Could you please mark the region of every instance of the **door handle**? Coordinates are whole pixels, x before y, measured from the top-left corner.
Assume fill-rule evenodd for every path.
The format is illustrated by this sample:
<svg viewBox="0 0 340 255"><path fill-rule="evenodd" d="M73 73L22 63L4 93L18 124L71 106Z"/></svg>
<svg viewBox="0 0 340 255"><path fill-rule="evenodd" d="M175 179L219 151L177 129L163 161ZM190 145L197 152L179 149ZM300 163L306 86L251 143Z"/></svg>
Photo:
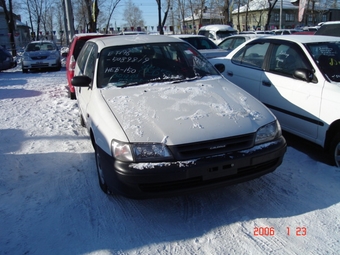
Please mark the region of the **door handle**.
<svg viewBox="0 0 340 255"><path fill-rule="evenodd" d="M272 85L270 81L262 81L262 85L269 87Z"/></svg>
<svg viewBox="0 0 340 255"><path fill-rule="evenodd" d="M229 71L227 71L227 75L229 76L233 76L233 72Z"/></svg>

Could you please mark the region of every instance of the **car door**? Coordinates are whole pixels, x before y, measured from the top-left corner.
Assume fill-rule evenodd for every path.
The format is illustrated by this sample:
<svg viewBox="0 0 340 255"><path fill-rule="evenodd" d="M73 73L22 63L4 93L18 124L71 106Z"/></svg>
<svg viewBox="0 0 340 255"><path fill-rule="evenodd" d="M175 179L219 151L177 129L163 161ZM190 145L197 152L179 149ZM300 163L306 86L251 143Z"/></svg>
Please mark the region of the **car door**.
<svg viewBox="0 0 340 255"><path fill-rule="evenodd" d="M77 66L76 75L83 75L87 76L92 79L92 81L89 87L78 87L77 90L77 95L79 106L84 117L86 123L88 117L87 112L87 107L90 101L92 90L94 75L95 66L97 57L97 46L93 43L88 42L90 43L86 44L79 55L77 62Z"/></svg>
<svg viewBox="0 0 340 255"><path fill-rule="evenodd" d="M312 70L312 66L304 52L297 44L281 41L276 43L272 43L268 55L268 61L261 79L260 94L259 98L266 106L270 108L277 117L283 129L290 132L310 140L317 138L318 127L324 123L319 119L321 99L323 84L319 84L316 79L311 82L300 80L293 77L294 71L298 68Z"/></svg>
<svg viewBox="0 0 340 255"><path fill-rule="evenodd" d="M242 88L257 98L261 97L260 96L260 91L261 81L263 73L263 66L265 55L267 51L270 44L269 43L256 42L248 44L232 56L230 62L226 64L226 70L222 73L226 78Z"/></svg>

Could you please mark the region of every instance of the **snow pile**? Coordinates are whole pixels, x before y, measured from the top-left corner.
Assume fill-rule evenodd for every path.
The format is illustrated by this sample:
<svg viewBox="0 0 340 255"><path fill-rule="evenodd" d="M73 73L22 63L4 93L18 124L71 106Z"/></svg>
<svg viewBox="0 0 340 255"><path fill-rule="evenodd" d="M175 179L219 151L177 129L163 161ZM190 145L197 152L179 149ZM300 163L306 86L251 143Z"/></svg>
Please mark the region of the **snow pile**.
<svg viewBox="0 0 340 255"><path fill-rule="evenodd" d="M255 180L237 185L201 193L161 199L133 200L118 196L109 197L102 193L99 187L95 166L95 160L89 137L85 129L80 126L77 102L67 98L65 70L55 72L23 74L19 68L0 73L0 228L0 254L101 254L247 254L340 254L340 170L320 161L321 149L294 137L288 137L289 146L282 165L275 172Z"/></svg>

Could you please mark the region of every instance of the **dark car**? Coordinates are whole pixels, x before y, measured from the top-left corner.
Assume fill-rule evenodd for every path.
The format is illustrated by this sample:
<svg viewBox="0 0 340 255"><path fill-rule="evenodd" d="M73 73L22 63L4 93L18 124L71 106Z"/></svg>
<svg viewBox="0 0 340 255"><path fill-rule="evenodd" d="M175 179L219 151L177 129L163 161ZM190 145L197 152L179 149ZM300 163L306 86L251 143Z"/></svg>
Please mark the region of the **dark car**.
<svg viewBox="0 0 340 255"><path fill-rule="evenodd" d="M13 68L17 66L17 62L14 59L10 52L6 49L0 46L0 71L5 70L7 70Z"/></svg>
<svg viewBox="0 0 340 255"><path fill-rule="evenodd" d="M189 43L193 46L204 56L208 59L218 57L222 57L226 56L228 52L225 50L220 48L212 41L206 37L202 35L190 35L182 34L180 35L169 35L169 36L178 38L185 41Z"/></svg>
<svg viewBox="0 0 340 255"><path fill-rule="evenodd" d="M322 35L335 36L340 37L340 21L328 21L330 22L325 22L321 24L321 26L315 33L315 35Z"/></svg>
<svg viewBox="0 0 340 255"><path fill-rule="evenodd" d="M67 54L66 65L66 74L68 82L68 86L67 86L69 98L74 99L76 99L75 92L75 90L71 83L71 79L73 78L76 61L81 50L87 40L94 38L106 36L112 36L111 34L91 33L81 33L73 36L72 40L69 46L69 50Z"/></svg>

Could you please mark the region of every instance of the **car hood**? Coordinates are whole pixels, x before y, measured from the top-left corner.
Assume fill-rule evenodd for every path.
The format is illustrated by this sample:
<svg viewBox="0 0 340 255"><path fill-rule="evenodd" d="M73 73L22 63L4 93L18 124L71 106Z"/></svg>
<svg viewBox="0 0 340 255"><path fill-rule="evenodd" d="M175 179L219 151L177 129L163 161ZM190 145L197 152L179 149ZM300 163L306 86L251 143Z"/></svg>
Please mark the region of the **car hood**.
<svg viewBox="0 0 340 255"><path fill-rule="evenodd" d="M208 58L225 57L228 53L228 51L221 49L202 49L198 51L207 58Z"/></svg>
<svg viewBox="0 0 340 255"><path fill-rule="evenodd" d="M249 94L220 76L216 76L189 82L170 84L160 83L121 88L113 87L101 89L102 95L108 106L121 126L130 142L162 142L165 138L168 145L189 143L240 135L256 132L259 127L276 119L267 108Z"/></svg>

